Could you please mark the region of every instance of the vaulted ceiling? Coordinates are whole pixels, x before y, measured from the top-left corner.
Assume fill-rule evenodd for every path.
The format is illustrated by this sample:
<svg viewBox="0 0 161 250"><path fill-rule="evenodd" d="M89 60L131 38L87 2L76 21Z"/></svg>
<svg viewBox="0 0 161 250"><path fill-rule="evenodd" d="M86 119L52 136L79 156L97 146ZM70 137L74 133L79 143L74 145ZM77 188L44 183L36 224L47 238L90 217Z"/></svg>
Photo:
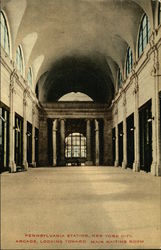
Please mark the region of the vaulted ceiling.
<svg viewBox="0 0 161 250"><path fill-rule="evenodd" d="M2 8L6 14L10 28L10 33L12 44L12 57L14 61L17 46L21 44L23 48L26 74L29 66L32 66L35 85L39 84L40 97L45 101L56 101L63 95L71 91L77 92L80 91L90 96L93 100L106 102L110 104L113 97L118 67L123 68L125 61L126 52L128 45L132 49L135 61L137 39L140 20L144 12L148 15L151 27L154 25L153 14L153 7L154 1L148 0L2 0Z"/></svg>

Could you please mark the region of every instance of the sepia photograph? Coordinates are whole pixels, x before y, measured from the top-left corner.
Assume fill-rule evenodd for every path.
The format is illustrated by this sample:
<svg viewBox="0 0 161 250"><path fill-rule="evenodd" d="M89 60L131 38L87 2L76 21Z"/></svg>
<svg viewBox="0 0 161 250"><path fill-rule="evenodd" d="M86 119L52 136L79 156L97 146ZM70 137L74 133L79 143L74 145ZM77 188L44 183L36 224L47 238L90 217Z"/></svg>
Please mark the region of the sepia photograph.
<svg viewBox="0 0 161 250"><path fill-rule="evenodd" d="M0 174L1 189L0 208L0 249L4 250L93 249L161 249L161 0L0 0L0 40L1 44L0 65Z"/></svg>

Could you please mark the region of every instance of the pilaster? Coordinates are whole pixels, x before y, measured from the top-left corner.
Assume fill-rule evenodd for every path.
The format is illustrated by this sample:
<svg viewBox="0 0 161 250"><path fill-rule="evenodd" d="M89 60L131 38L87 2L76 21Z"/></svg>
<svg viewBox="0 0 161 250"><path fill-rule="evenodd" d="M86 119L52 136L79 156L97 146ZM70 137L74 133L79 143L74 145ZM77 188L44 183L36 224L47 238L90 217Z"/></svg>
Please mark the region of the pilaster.
<svg viewBox="0 0 161 250"><path fill-rule="evenodd" d="M161 81L161 78L158 55L158 50L156 46L154 46L153 49L153 58L154 62L153 65L153 69L151 73L154 79L154 83L152 101L152 117L153 119L151 120L152 124L152 159L153 159L151 167L151 172L153 175L160 176L161 174L161 141L160 122L160 114L159 91L159 81Z"/></svg>
<svg viewBox="0 0 161 250"><path fill-rule="evenodd" d="M35 108L35 104L33 101L32 114L32 166L35 167L36 167L35 154L35 110L36 112Z"/></svg>
<svg viewBox="0 0 161 250"><path fill-rule="evenodd" d="M16 168L15 159L14 154L15 156L15 133L14 129L15 119L14 102L15 84L16 70L14 69L11 74L10 77L10 94L9 98L10 100L10 116L9 133L9 164L10 172L12 173L16 172Z"/></svg>
<svg viewBox="0 0 161 250"><path fill-rule="evenodd" d="M134 120L134 125L135 129L134 134L134 147L135 149L134 156L133 171L137 172L140 171L140 153L139 136L139 93L138 78L137 74L134 75L135 85L133 93L135 96L135 103Z"/></svg>
<svg viewBox="0 0 161 250"><path fill-rule="evenodd" d="M126 94L124 91L123 102L123 157L122 168L124 168L124 170L127 166L127 131L126 116Z"/></svg>
<svg viewBox="0 0 161 250"><path fill-rule="evenodd" d="M115 167L118 167L119 165L119 154L118 147L119 149L118 140L118 110L117 103L115 103L115 125L116 131L115 129L116 134L115 143L115 164L114 162Z"/></svg>
<svg viewBox="0 0 161 250"><path fill-rule="evenodd" d="M27 101L26 98L26 90L24 91L23 100L23 166L25 170L28 170L27 154L27 140L26 135L27 137L26 133L27 135L27 127L26 112Z"/></svg>

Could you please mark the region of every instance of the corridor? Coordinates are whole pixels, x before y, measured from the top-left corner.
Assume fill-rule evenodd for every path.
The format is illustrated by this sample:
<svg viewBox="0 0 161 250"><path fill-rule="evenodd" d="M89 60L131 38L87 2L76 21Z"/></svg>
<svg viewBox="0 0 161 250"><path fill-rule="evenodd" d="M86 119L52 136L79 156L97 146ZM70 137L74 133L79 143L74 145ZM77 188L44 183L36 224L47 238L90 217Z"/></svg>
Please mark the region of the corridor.
<svg viewBox="0 0 161 250"><path fill-rule="evenodd" d="M19 172L12 175L6 172L2 174L1 178L2 206L1 211L2 245L1 249L105 249L136 249L152 248L159 249L161 243L160 238L160 204L161 200L160 195L161 179L143 172L134 172L130 169L125 170L118 167L56 167L54 168L29 168L27 172Z"/></svg>

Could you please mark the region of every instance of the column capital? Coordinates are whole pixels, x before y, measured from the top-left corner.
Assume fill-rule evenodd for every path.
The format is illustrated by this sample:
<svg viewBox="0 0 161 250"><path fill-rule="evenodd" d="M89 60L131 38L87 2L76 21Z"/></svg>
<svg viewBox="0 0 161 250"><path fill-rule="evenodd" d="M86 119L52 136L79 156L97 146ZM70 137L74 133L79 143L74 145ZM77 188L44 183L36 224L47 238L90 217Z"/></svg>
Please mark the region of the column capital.
<svg viewBox="0 0 161 250"><path fill-rule="evenodd" d="M95 131L98 131L99 129L99 122L96 118L95 120Z"/></svg>
<svg viewBox="0 0 161 250"><path fill-rule="evenodd" d="M57 119L60 123L63 122L64 122L65 124L66 120L65 118L61 118Z"/></svg>
<svg viewBox="0 0 161 250"><path fill-rule="evenodd" d="M135 95L138 93L139 89L139 85L137 83L134 88L133 93Z"/></svg>
<svg viewBox="0 0 161 250"><path fill-rule="evenodd" d="M32 104L32 115L35 116L36 112L36 106L34 101Z"/></svg>
<svg viewBox="0 0 161 250"><path fill-rule="evenodd" d="M13 82L16 75L17 75L16 70L16 68L14 68L10 75L10 82Z"/></svg>
<svg viewBox="0 0 161 250"><path fill-rule="evenodd" d="M26 106L27 106L27 102L26 98L23 98L23 105Z"/></svg>
<svg viewBox="0 0 161 250"><path fill-rule="evenodd" d="M126 94L124 92L123 99L123 106L126 106Z"/></svg>
<svg viewBox="0 0 161 250"><path fill-rule="evenodd" d="M15 89L14 82L10 82L10 93L14 93L15 91Z"/></svg>
<svg viewBox="0 0 161 250"><path fill-rule="evenodd" d="M57 119L56 119L54 120L53 121L53 129L52 130L56 132L57 130Z"/></svg>

